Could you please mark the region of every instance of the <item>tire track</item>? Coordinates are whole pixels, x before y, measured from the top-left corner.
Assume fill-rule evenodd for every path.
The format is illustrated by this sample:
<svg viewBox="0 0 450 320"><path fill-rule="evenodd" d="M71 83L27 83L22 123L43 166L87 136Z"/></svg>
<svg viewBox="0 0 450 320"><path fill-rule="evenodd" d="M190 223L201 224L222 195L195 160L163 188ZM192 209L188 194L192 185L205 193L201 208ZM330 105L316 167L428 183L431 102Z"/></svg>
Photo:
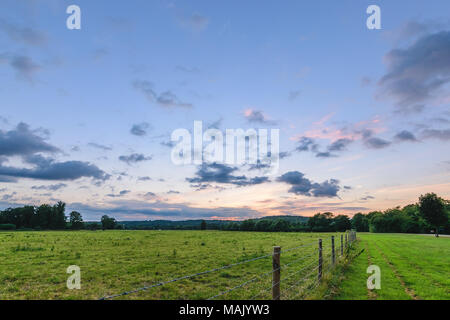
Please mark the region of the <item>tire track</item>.
<svg viewBox="0 0 450 320"><path fill-rule="evenodd" d="M405 292L414 300L421 300L421 298L415 293L413 289L407 287L403 279L396 268L395 267L385 255L378 246L374 241L374 243L376 249L380 254L391 269L396 277L399 281L404 289Z"/></svg>
<svg viewBox="0 0 450 320"><path fill-rule="evenodd" d="M377 300L378 296L376 292L373 290L369 290L371 289L367 288L368 299L371 300ZM364 245L367 253L368 261L368 266L372 265L370 251L368 246L368 242L366 241L365 241Z"/></svg>
<svg viewBox="0 0 450 320"><path fill-rule="evenodd" d="M419 271L421 275L435 286L438 287L445 289L448 293L450 293L450 289L446 288L446 286L441 283L437 282L436 280L425 274L425 270L423 268L407 258L407 257L401 255L397 252L392 249L390 249L390 252L394 254L399 258L404 260L415 269Z"/></svg>

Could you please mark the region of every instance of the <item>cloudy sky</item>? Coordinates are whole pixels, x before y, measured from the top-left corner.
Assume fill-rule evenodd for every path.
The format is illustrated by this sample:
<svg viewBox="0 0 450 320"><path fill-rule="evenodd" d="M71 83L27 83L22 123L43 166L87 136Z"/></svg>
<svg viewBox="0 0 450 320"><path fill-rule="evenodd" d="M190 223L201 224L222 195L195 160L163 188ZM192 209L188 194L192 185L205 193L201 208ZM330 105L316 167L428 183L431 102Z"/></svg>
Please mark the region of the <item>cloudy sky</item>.
<svg viewBox="0 0 450 320"><path fill-rule="evenodd" d="M62 199L70 210L79 210L86 220L94 220L106 213L120 220L213 218L241 219L266 215L290 214L307 216L326 211L350 214L414 203L421 194L432 191L450 199L450 4L447 0L419 1L174 1L1 0L0 8L0 209L26 204L52 203ZM171 133L180 127L192 131L195 120L202 121L204 128L229 129L280 129L280 164L278 172L268 172L264 165L211 163L177 166L171 160ZM381 30L368 30L366 8L376 2L381 8ZM68 30L66 7L75 3L81 7L81 30Z"/></svg>

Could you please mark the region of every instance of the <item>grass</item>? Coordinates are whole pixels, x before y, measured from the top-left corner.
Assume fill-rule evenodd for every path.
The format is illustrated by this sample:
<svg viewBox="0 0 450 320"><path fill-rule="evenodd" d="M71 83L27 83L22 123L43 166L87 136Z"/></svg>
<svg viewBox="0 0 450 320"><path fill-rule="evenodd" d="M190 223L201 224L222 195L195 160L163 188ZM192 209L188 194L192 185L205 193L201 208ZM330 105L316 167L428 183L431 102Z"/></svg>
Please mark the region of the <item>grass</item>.
<svg viewBox="0 0 450 320"><path fill-rule="evenodd" d="M450 299L450 238L437 238L418 235L378 234L358 234L359 240L351 246L348 256L338 257L337 267L331 264L331 234L195 231L43 231L39 232L0 232L0 299L96 299L183 276L267 255L267 257L225 269L117 298L122 299L206 299L235 288L216 299L271 299L272 273L272 246L281 246L281 299ZM371 263L381 267L381 290L367 290L366 282L368 277L366 269ZM67 268L70 264L81 267L81 290L66 289ZM324 274L322 284L317 284L317 242L318 238L323 238ZM336 238L336 249L340 246L338 234ZM285 249L304 246L289 252Z"/></svg>
<svg viewBox="0 0 450 320"><path fill-rule="evenodd" d="M124 296L118 299L206 299L237 286L248 280L254 280L242 287L218 297L220 299L271 299L272 247L278 245L285 249L306 245L305 247L287 252L282 252L281 257L282 271L282 298L307 298L317 278L317 270L313 270L317 265L317 243L319 238L324 238L324 268L329 268L331 234L198 231L43 231L39 232L0 232L0 299L96 299L183 276L267 255L268 257L226 269ZM70 290L66 288L66 282L69 275L65 272L70 265L78 265L81 269L81 290Z"/></svg>
<svg viewBox="0 0 450 320"><path fill-rule="evenodd" d="M394 234L363 234L358 234L359 240L352 249L353 253L365 250L348 265L343 268L343 272L327 291L330 292L332 288L336 289L328 297L335 299L354 299L393 300L450 299L450 281L448 276L450 272L450 238L440 238L418 235ZM366 284L368 276L366 270L369 265L378 265L381 270L381 290L368 290Z"/></svg>

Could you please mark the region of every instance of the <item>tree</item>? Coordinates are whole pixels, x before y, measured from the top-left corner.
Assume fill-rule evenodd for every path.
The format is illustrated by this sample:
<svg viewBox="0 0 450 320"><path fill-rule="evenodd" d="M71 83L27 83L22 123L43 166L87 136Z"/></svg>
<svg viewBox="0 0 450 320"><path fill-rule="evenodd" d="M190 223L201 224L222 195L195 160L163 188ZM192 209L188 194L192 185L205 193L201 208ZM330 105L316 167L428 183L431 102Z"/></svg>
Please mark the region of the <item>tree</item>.
<svg viewBox="0 0 450 320"><path fill-rule="evenodd" d="M101 217L102 228L103 230L112 229L114 229L116 224L116 222L115 218L110 217L106 215L105 215Z"/></svg>
<svg viewBox="0 0 450 320"><path fill-rule="evenodd" d="M35 220L33 224L35 228L44 229L49 229L51 223L53 211L53 207L50 207L52 206L46 204L42 204L36 209L36 213Z"/></svg>
<svg viewBox="0 0 450 320"><path fill-rule="evenodd" d="M280 232L285 232L289 231L289 226L290 228L289 222L284 219L275 219L272 223L271 227L271 231Z"/></svg>
<svg viewBox="0 0 450 320"><path fill-rule="evenodd" d="M240 226L240 230L243 231L254 231L255 229L256 224L255 221L251 220L243 220Z"/></svg>
<svg viewBox="0 0 450 320"><path fill-rule="evenodd" d="M448 221L448 215L446 211L446 205L445 201L434 193L429 193L420 196L419 201L419 210L421 214L424 218L431 226L435 227L435 236L438 237L439 235L439 228L446 225Z"/></svg>
<svg viewBox="0 0 450 320"><path fill-rule="evenodd" d="M369 230L369 222L367 216L361 213L358 213L354 215L351 221L352 225L353 228L358 232L368 232Z"/></svg>
<svg viewBox="0 0 450 320"><path fill-rule="evenodd" d="M334 231L331 229L333 229L331 225L333 221L333 213L329 212L324 212L326 213L319 213L310 218L309 219L307 223L311 230L311 231L316 232L329 232Z"/></svg>
<svg viewBox="0 0 450 320"><path fill-rule="evenodd" d="M90 222L86 223L85 228L89 230L95 231L101 229L101 225L99 223L95 222L89 223Z"/></svg>
<svg viewBox="0 0 450 320"><path fill-rule="evenodd" d="M82 216L79 212L75 211L72 211L70 214L70 220L71 228L77 230L82 229L83 227L83 221Z"/></svg>
<svg viewBox="0 0 450 320"><path fill-rule="evenodd" d="M352 228L352 225L350 220L348 216L344 215L338 215L333 219L335 230L336 231L343 232Z"/></svg>
<svg viewBox="0 0 450 320"><path fill-rule="evenodd" d="M53 210L52 215L50 221L50 226L49 224L50 229L64 229L65 227L66 222L65 209L66 204L63 202L59 201L56 205L53 206Z"/></svg>
<svg viewBox="0 0 450 320"><path fill-rule="evenodd" d="M270 220L264 219L260 219L262 220L258 220L255 225L255 230L258 231L270 231L271 226L272 224Z"/></svg>
<svg viewBox="0 0 450 320"><path fill-rule="evenodd" d="M204 220L202 220L200 226L200 230L206 230L207 224L206 226L206 221Z"/></svg>

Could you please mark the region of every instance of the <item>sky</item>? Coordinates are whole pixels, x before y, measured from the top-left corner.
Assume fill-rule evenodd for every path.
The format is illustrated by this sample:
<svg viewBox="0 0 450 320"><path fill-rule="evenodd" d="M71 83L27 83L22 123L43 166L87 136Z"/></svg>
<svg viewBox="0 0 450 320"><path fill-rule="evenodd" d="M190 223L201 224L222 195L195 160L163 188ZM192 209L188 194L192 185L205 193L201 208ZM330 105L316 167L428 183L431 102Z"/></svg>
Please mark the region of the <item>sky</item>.
<svg viewBox="0 0 450 320"><path fill-rule="evenodd" d="M173 1L1 0L0 8L0 209L28 204L37 205L64 201L69 211L78 210L86 220L99 220L104 213L121 220L245 219L271 215L296 215L309 216L326 211L351 215L415 203L421 194L434 192L446 199L450 197L450 2L444 0L424 1ZM172 133L179 128L194 133L194 121L201 121L204 130L255 129L279 130L279 164L276 170L268 170L265 164L211 162L176 164L171 156L178 141L172 141ZM66 8L76 4L81 10L81 29L68 29ZM374 4L380 7L381 29L368 29L366 8Z"/></svg>

